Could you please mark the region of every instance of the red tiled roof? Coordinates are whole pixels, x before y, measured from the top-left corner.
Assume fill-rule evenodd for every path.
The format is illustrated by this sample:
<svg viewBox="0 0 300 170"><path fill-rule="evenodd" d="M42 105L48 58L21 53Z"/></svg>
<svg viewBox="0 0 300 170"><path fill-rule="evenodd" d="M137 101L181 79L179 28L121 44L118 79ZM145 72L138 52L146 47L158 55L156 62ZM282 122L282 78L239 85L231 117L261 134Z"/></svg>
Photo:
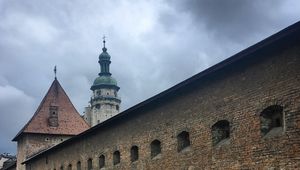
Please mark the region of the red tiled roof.
<svg viewBox="0 0 300 170"><path fill-rule="evenodd" d="M37 110L33 116L30 120L21 130L12 141L17 141L20 136L24 133L34 133L47 134L70 135L76 135L90 128L89 126L80 115L75 108L67 95L61 86L57 79L55 79L52 84L46 95L40 104ZM50 114L49 107L54 105L58 107L58 127L50 127L48 123L48 119Z"/></svg>

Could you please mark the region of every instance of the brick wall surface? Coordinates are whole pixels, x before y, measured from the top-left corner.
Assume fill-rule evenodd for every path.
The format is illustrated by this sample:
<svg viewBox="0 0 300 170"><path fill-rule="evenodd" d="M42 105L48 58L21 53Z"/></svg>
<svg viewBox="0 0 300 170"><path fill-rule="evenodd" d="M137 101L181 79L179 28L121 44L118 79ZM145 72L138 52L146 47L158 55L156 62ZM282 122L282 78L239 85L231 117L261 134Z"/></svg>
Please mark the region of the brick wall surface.
<svg viewBox="0 0 300 170"><path fill-rule="evenodd" d="M155 170L164 169L177 170L216 169L300 169L300 50L299 46L293 46L272 53L264 54L270 56L255 56L262 59L257 62L251 62L233 67L229 67L221 72L213 74L202 82L195 83L188 88L177 92L172 97L145 108L141 112L116 123L109 127L103 128L84 138L77 140L71 145L67 145L44 156L34 160L27 164L28 169L34 170L49 169L59 169L62 165L66 170L70 163L73 169L77 169L76 165L79 160L83 170L87 170L87 159L92 158L93 169L99 169L99 156L103 154L105 158L105 169L151 169ZM273 136L262 136L260 129L260 114L266 107L277 104L283 107L284 122L283 131ZM211 128L218 120L227 120L230 124L230 137L228 141L222 144L213 146ZM183 131L189 132L191 146L179 152L177 148L177 135ZM151 159L150 144L155 138L161 142L161 154ZM138 146L139 156L137 161L131 163L130 150L133 145ZM120 151L121 159L119 164L113 166L113 154L116 150Z"/></svg>
<svg viewBox="0 0 300 170"><path fill-rule="evenodd" d="M25 170L25 166L21 164L23 162L29 157L38 152L62 142L63 141L68 139L72 136L63 135L59 135L39 134L24 134L22 138L18 141L18 145L17 164L17 169L20 170Z"/></svg>

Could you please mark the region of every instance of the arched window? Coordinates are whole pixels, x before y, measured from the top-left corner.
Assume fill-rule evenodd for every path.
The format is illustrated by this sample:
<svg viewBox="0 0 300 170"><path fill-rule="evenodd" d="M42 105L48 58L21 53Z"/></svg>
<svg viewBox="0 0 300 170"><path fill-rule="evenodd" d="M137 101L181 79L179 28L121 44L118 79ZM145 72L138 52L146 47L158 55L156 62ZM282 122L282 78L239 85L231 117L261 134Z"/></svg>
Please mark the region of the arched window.
<svg viewBox="0 0 300 170"><path fill-rule="evenodd" d="M90 157L87 162L87 164L88 170L92 170L93 169L92 160Z"/></svg>
<svg viewBox="0 0 300 170"><path fill-rule="evenodd" d="M178 143L177 150L179 152L186 148L190 146L190 144L189 133L185 131L181 132L179 135L178 133L177 139Z"/></svg>
<svg viewBox="0 0 300 170"><path fill-rule="evenodd" d="M119 151L115 151L113 154L113 164L116 165L120 163L120 152Z"/></svg>
<svg viewBox="0 0 300 170"><path fill-rule="evenodd" d="M273 131L274 129L274 133L283 131L282 130L283 124L283 107L278 105L272 105L263 110L260 115L261 131L262 135L265 135L271 131Z"/></svg>
<svg viewBox="0 0 300 170"><path fill-rule="evenodd" d="M68 166L68 170L72 170L72 165L70 163Z"/></svg>
<svg viewBox="0 0 300 170"><path fill-rule="evenodd" d="M132 146L131 149L131 160L132 162L137 161L139 156L138 153L138 147L136 146Z"/></svg>
<svg viewBox="0 0 300 170"><path fill-rule="evenodd" d="M77 163L77 170L81 170L81 162L79 160Z"/></svg>
<svg viewBox="0 0 300 170"><path fill-rule="evenodd" d="M99 168L103 168L105 165L105 156L103 155L102 154L99 158Z"/></svg>
<svg viewBox="0 0 300 170"><path fill-rule="evenodd" d="M221 142L224 143L229 140L230 134L230 125L228 121L226 120L221 120L217 122L212 126L212 140L213 146L214 146Z"/></svg>
<svg viewBox="0 0 300 170"><path fill-rule="evenodd" d="M161 153L161 142L159 140L155 140L153 141L152 141L150 145L151 149L151 158L153 158Z"/></svg>

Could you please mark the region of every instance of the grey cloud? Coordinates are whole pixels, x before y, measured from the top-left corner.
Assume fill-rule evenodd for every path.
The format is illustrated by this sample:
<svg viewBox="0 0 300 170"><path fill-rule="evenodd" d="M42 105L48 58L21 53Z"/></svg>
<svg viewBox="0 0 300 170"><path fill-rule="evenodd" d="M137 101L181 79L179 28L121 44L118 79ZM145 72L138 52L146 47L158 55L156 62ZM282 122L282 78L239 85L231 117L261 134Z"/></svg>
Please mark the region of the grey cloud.
<svg viewBox="0 0 300 170"><path fill-rule="evenodd" d="M233 41L241 43L248 43L249 40L253 41L257 41L257 36L265 35L267 32L278 31L278 28L286 26L289 23L291 23L291 19L285 11L290 10L287 4L291 3L291 1L270 0L264 1L254 0L246 0L242 1L234 0L229 0L225 1L219 0L185 0L183 1L169 1L171 5L178 9L179 13L188 14L193 18L194 24L206 27L207 31L215 35L215 39L222 42L227 41ZM296 22L297 18L293 18L292 22ZM283 9L284 4L288 8Z"/></svg>
<svg viewBox="0 0 300 170"><path fill-rule="evenodd" d="M0 95L16 92L10 100L0 100L1 123L0 134L4 134L0 142L0 152L15 152L11 139L29 119L46 93L54 77L53 70L54 65L58 65L58 79L79 112L87 105L91 94L90 87L99 72L98 57L102 47L101 38L104 33L108 36L107 46L112 58L111 70L121 89L119 93L122 99L122 111L160 92L258 41L299 19L300 11L294 4L292 9L287 1L283 2L275 1L195 1L134 1L82 1L51 1L29 0L25 1L5 0L0 2L0 87L5 91L0 91ZM12 130L8 130L9 125L4 120L17 126ZM11 119L9 115L14 115L17 119ZM18 108L13 106L18 102Z"/></svg>

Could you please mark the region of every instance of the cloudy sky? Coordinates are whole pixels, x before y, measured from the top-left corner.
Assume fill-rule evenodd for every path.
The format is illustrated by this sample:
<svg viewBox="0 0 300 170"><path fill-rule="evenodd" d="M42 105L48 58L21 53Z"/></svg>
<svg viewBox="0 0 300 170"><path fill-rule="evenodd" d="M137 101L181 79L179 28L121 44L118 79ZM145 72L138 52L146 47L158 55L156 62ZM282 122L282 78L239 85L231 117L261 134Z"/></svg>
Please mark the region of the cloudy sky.
<svg viewBox="0 0 300 170"><path fill-rule="evenodd" d="M261 40L300 20L300 3L295 0L267 0L263 1L259 0L168 0L114 0L91 0L87 1L79 0L25 0L0 0L0 142L0 153L7 152L16 153L16 144L10 141L30 118L33 114L47 91L54 78L53 68L56 64L58 68L58 79L80 113L87 104L91 94L89 88L99 72L98 57L101 51L103 34L107 35L107 45L108 51L112 57L111 71L121 88L119 94L122 99L122 111L168 88L252 45Z"/></svg>

